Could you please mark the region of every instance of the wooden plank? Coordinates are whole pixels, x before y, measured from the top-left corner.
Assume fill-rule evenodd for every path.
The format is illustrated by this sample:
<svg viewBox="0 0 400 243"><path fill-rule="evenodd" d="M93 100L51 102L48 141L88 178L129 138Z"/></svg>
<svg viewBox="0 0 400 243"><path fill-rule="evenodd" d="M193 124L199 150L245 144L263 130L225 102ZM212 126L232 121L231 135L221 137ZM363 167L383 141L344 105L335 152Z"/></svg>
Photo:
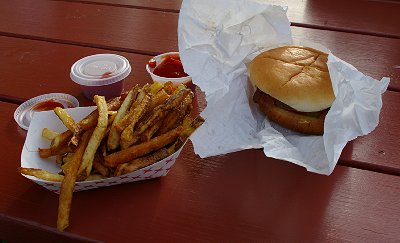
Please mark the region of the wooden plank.
<svg viewBox="0 0 400 243"><path fill-rule="evenodd" d="M16 36L91 47L102 48L110 50L152 54L177 50L177 27L178 15L174 13L168 13L156 11L97 5L75 3L38 1L34 3L20 0L6 8L0 9L0 35ZM331 31L292 27L293 36L296 40L319 42L331 49L333 53L348 62L353 64L362 71L375 78L389 75L392 79L389 89L400 91L400 39L394 39ZM123 22L125 27L120 27ZM157 27L157 31L153 30Z"/></svg>
<svg viewBox="0 0 400 243"><path fill-rule="evenodd" d="M326 1L310 0L306 1L290 0L269 0L268 3L279 5L288 6L288 10L287 15L293 26L302 26L312 28L341 31L396 38L400 38L400 29L397 25L400 21L400 16L397 14L400 10L400 3L393 1L374 1L358 0L348 1L344 0L330 1ZM134 0L66 0L66 1L87 3L136 8L141 8L158 10L162 11L179 12L182 0L158 1Z"/></svg>
<svg viewBox="0 0 400 243"><path fill-rule="evenodd" d="M91 103L84 96L79 85L74 83L69 76L71 66L76 61L85 56L101 53L113 53L121 55L127 58L132 66L132 72L126 79L124 85L125 89L130 89L135 83L142 83L151 82L151 78L145 69L145 65L151 56L120 52L84 47L15 38L0 36L0 60L8 60L1 63L0 68L2 79L0 83L0 97L9 101L20 102L45 93L59 92L70 94L78 98L82 105L87 105Z"/></svg>
<svg viewBox="0 0 400 243"><path fill-rule="evenodd" d="M33 38L94 47L99 48L111 48L118 51L124 51L128 50L132 52L151 54L165 52L167 47L169 51L177 50L177 14L171 13L147 10L123 8L97 5L94 9L93 5L76 3L44 1L38 1L34 2L22 0L17 0L15 3L0 9L0 34L7 35Z"/></svg>
<svg viewBox="0 0 400 243"><path fill-rule="evenodd" d="M399 122L400 107L397 105L400 100L400 93L388 91L383 96L383 106L380 117L380 122L375 130L368 135L360 137L349 143L347 145L342 152L339 163L346 166L359 168L387 173L389 174L400 175L399 146L399 141L398 136L400 133L400 126Z"/></svg>
<svg viewBox="0 0 400 243"><path fill-rule="evenodd" d="M81 3L94 4L114 6L132 8L146 9L178 13L181 6L182 0L167 0L169 1L161 0L154 0L150 1L142 0L53 0L56 1L60 1Z"/></svg>
<svg viewBox="0 0 400 243"><path fill-rule="evenodd" d="M67 232L84 237L107 242L136 241L264 241L295 241L299 239L306 241L369 241L380 242L397 241L400 236L400 211L399 207L400 177L340 166L329 177L306 172L303 168L286 162L266 158L261 150L249 150L205 159L201 159L193 153L192 147L189 142L168 175L163 178L75 193L73 201L70 226ZM55 227L58 201L58 196L37 185L18 174L16 170L20 163L20 152L26 135L11 118L16 105L0 102L0 113L9 119L0 119L0 144L3 160L0 176L2 180L0 187L0 213L9 217L37 223L38 231L43 227ZM20 239L21 235L8 240ZM18 233L19 227L17 223L15 229Z"/></svg>
<svg viewBox="0 0 400 243"><path fill-rule="evenodd" d="M396 38L400 38L400 28L396 25L400 20L400 16L397 14L400 10L400 5L398 2L386 1L379 1L357 0L348 1L344 0L334 1L322 0L324 1L314 0L303 1L293 0L270 0L271 3L288 6L288 17L292 25L305 27L339 31Z"/></svg>
<svg viewBox="0 0 400 243"><path fill-rule="evenodd" d="M293 27L292 30L293 39L298 41L305 42L310 41L315 43L319 43L330 49L333 54L356 67L360 71L367 75L379 80L383 77L390 77L391 81L389 85L389 89L395 91L400 91L400 40L355 34L331 31L315 30L304 28Z"/></svg>
<svg viewBox="0 0 400 243"><path fill-rule="evenodd" d="M76 235L69 233L61 233L56 229L52 227L41 225L37 223L15 218L9 217L4 214L0 214L0 230L1 240L5 242L24 242L32 240L30 239L35 239L35 242L72 242L96 242L96 241Z"/></svg>
<svg viewBox="0 0 400 243"><path fill-rule="evenodd" d="M45 93L58 92L68 93L77 97L83 106L93 104L84 97L79 86L75 84L69 78L70 65L81 57L97 53L103 53L105 50L84 47L7 37L0 37L0 59L8 60L0 65L0 70L3 80L0 84L0 98L4 100L8 98L17 103ZM375 131L367 136L361 137L350 143L346 146L339 162L343 165L400 175L400 165L397 158L397 136L400 132L398 121L400 93L388 91L384 96L383 105L380 124ZM152 82L144 67L150 56L127 53L112 52L126 56L133 65L133 73L127 78L126 89L130 88L136 83ZM202 110L206 105L203 95L199 92L195 106L197 110ZM310 39L319 37L310 35ZM29 70L28 72L20 70Z"/></svg>

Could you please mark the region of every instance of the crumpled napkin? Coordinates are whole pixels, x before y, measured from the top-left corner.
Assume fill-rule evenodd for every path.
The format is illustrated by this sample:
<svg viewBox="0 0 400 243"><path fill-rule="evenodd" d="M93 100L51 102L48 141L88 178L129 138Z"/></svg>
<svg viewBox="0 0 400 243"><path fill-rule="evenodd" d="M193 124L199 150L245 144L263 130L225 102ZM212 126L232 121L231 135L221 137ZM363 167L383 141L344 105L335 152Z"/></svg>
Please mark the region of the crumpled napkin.
<svg viewBox="0 0 400 243"><path fill-rule="evenodd" d="M205 122L191 137L195 152L202 158L246 149L263 148L266 156L288 161L304 167L309 171L329 175L333 170L346 143L356 137L370 133L377 126L382 105L381 95L388 88L389 78L383 78L380 82L365 75L349 64L335 56L326 48L317 44L309 43L305 45L329 53L328 66L336 99L326 117L324 136L312 136L300 134L281 127L273 122L269 122L252 101L254 87L248 80L247 65L258 53L278 46L294 44L291 36L290 25L286 15L287 8L268 4L253 0L240 0L234 1L226 0L210 1L183 0L178 25L178 39L180 56L186 73L192 76L192 81L206 94L207 106L201 114L205 118Z"/></svg>

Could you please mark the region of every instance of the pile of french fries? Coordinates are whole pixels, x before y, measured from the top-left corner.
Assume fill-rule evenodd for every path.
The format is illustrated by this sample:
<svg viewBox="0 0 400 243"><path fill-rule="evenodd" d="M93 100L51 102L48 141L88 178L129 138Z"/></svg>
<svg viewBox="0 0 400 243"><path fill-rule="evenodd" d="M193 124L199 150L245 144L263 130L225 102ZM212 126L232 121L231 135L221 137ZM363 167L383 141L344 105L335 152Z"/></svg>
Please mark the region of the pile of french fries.
<svg viewBox="0 0 400 243"><path fill-rule="evenodd" d="M171 82L163 84L156 83L133 87L129 92L107 102L103 96L94 96L97 109L77 123L63 108L54 108L55 113L68 130L62 133L57 133L46 128L41 132L44 138L51 140L50 148L39 148L39 157L46 158L56 155L56 162L60 167L60 172L56 174L41 169L29 168L19 168L19 172L45 180L50 181L61 182L57 227L62 232L69 224L69 217L75 181L95 180L129 173L145 167L165 158L177 151L184 143L194 130L205 121L200 117L193 119L190 115L192 108L193 92L184 85L174 86Z"/></svg>

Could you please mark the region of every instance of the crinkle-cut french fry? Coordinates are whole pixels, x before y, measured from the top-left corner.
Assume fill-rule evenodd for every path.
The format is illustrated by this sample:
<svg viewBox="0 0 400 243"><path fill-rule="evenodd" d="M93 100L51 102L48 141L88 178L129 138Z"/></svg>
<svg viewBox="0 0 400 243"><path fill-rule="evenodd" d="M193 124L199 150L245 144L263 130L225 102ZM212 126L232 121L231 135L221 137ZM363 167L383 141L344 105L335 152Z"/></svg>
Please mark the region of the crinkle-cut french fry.
<svg viewBox="0 0 400 243"><path fill-rule="evenodd" d="M125 163L134 159L145 155L161 148L171 143L177 139L183 128L182 126L178 126L178 127L160 136L154 138L146 142L141 143L120 151L107 155L104 159L107 166L111 167L115 167L119 164Z"/></svg>
<svg viewBox="0 0 400 243"><path fill-rule="evenodd" d="M168 150L165 147L154 152L149 155L135 159L130 162L118 165L114 173L115 176L119 176L125 174L130 173L137 170L145 167L163 159L169 156Z"/></svg>
<svg viewBox="0 0 400 243"><path fill-rule="evenodd" d="M130 90L127 96L120 107L114 120L111 126L107 141L108 150L115 150L119 145L119 144L121 133L116 127L116 124L120 121L121 121L128 111L128 110L131 106L134 100L135 100L139 90L139 86L137 84L135 87Z"/></svg>
<svg viewBox="0 0 400 243"><path fill-rule="evenodd" d="M70 161L65 171L65 175L63 180L62 180L59 199L59 203L57 223L57 230L63 231L69 224L69 216L70 212L73 193L74 188L79 167L80 167L83 156L93 131L89 130L83 134L80 142L78 146L76 151Z"/></svg>
<svg viewBox="0 0 400 243"><path fill-rule="evenodd" d="M60 133L53 131L47 128L44 128L42 131L42 137L47 138L45 139L51 140L55 139Z"/></svg>
<svg viewBox="0 0 400 243"><path fill-rule="evenodd" d="M18 170L21 173L27 175L33 176L40 179L48 181L59 182L61 182L62 181L64 177L63 175L55 174L45 170L41 169L31 168L27 168L19 167Z"/></svg>
<svg viewBox="0 0 400 243"><path fill-rule="evenodd" d="M92 169L93 160L96 152L106 132L108 123L108 116L107 105L104 96L95 95L94 100L98 108L99 114L98 119L98 123L93 132L83 155L78 174L78 181L85 180L89 175Z"/></svg>

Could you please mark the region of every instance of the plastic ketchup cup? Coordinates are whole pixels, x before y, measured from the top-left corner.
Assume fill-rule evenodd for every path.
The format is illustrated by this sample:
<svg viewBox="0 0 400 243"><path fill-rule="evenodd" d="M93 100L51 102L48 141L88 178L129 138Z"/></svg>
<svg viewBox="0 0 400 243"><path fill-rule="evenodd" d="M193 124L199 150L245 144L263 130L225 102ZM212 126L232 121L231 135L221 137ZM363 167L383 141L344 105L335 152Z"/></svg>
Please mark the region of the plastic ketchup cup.
<svg viewBox="0 0 400 243"><path fill-rule="evenodd" d="M88 99L92 100L94 95L98 95L105 96L106 100L120 95L123 89L124 79L131 73L131 67L129 62L125 57L114 54L98 54L85 57L72 64L70 76L73 81L81 86L83 93Z"/></svg>
<svg viewBox="0 0 400 243"><path fill-rule="evenodd" d="M179 56L179 52L167 52L169 53L164 53L154 57L147 63L146 68L147 71L150 75L153 81L156 82L165 83L171 81L175 85L184 84L188 87L194 91L195 87L192 81L192 77L184 73L182 64L181 64ZM164 66L165 65L159 73L157 70L160 66Z"/></svg>

